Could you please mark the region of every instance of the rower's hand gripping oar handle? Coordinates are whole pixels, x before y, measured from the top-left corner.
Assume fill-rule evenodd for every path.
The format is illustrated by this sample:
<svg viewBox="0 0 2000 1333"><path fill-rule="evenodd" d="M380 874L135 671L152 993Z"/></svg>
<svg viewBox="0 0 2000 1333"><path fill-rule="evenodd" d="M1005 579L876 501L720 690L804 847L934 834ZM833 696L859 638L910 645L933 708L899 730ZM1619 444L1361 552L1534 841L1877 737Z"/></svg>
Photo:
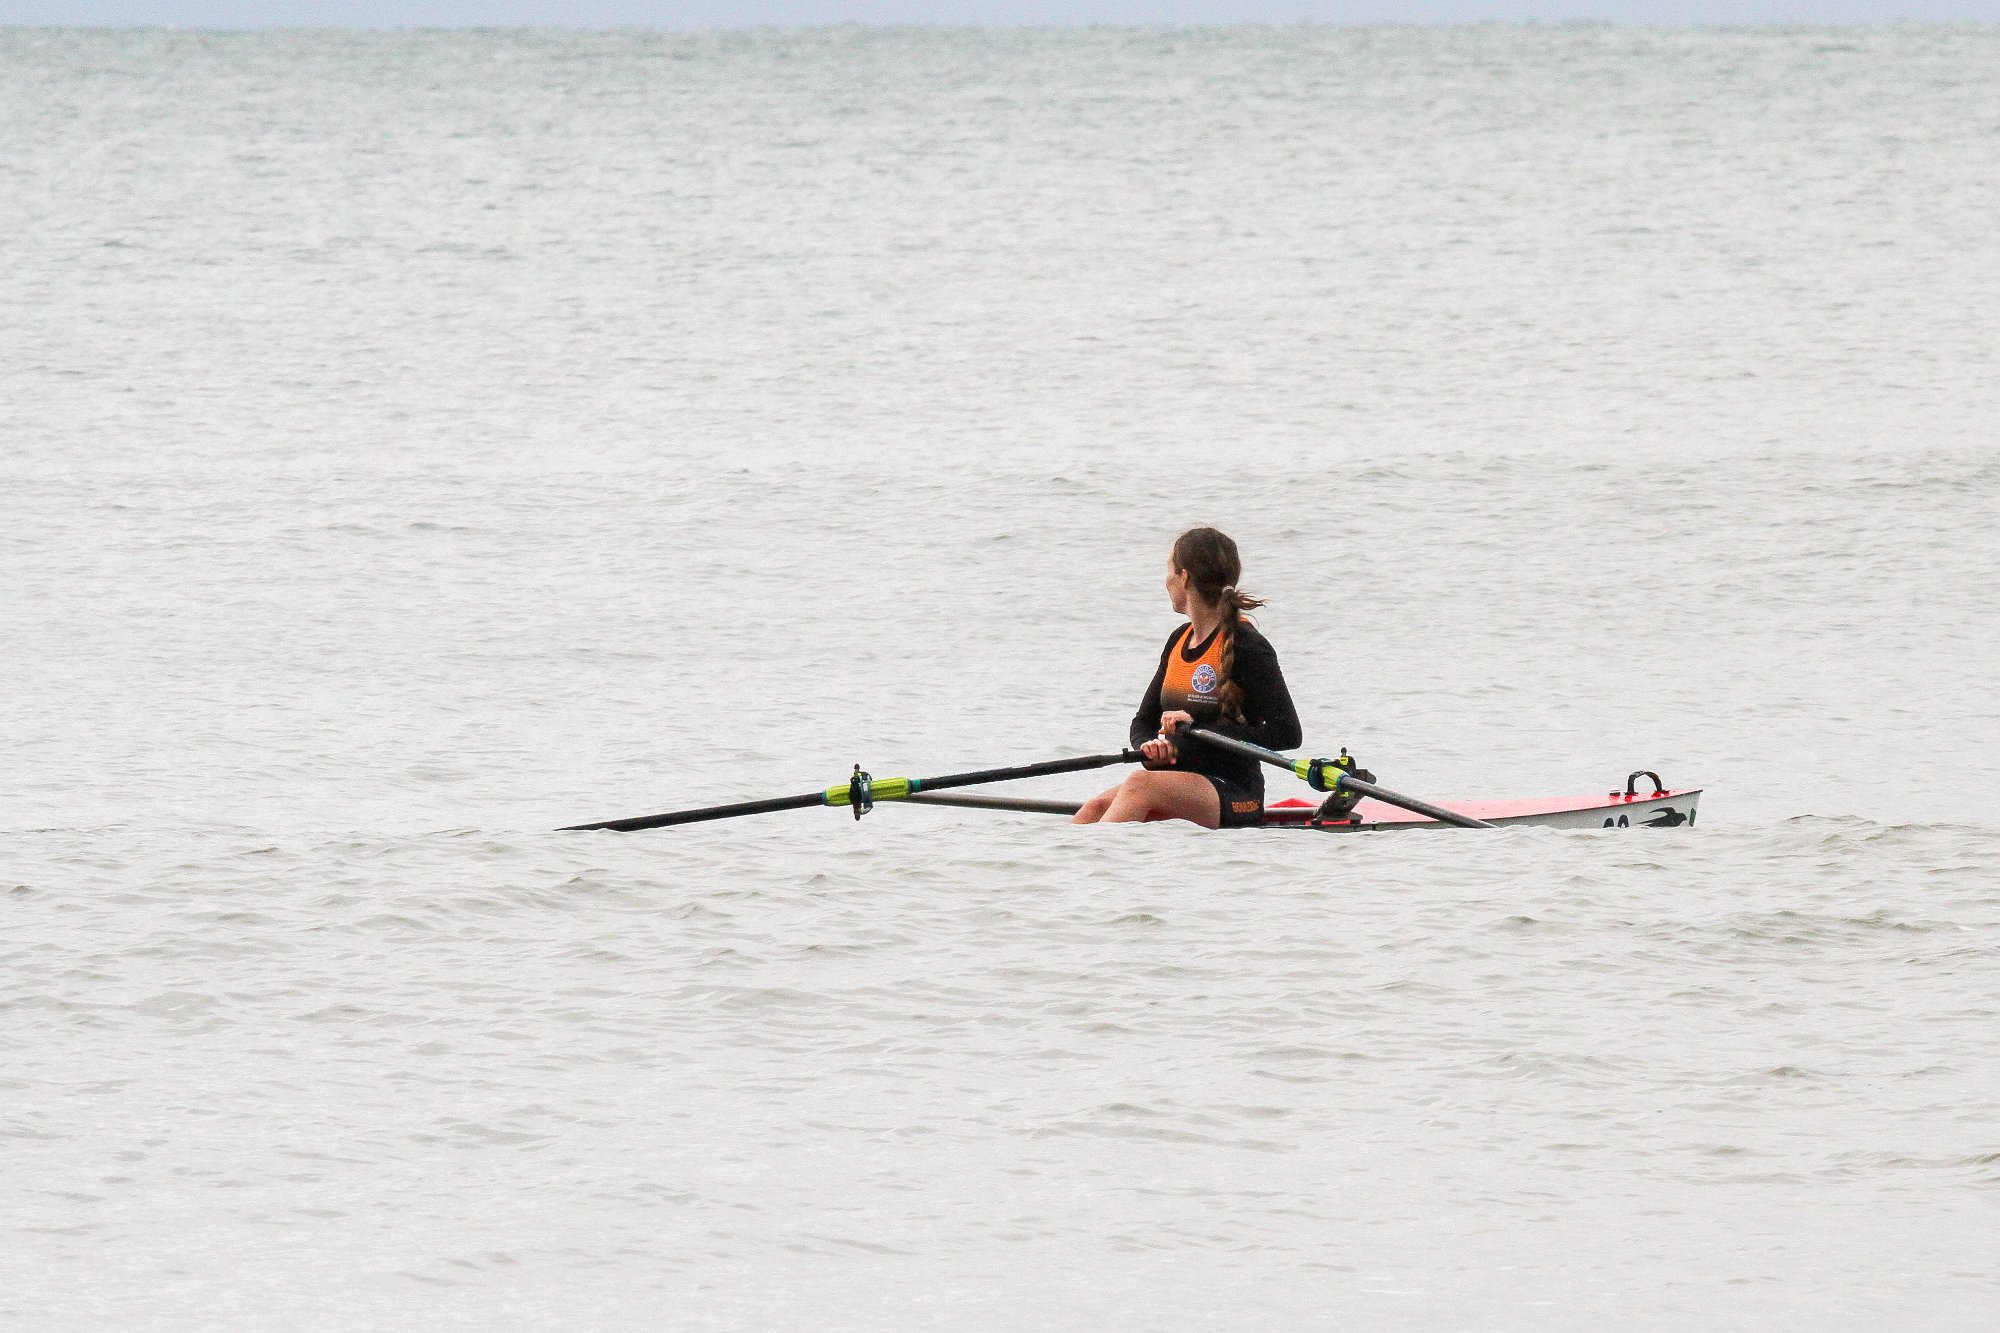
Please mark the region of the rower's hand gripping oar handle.
<svg viewBox="0 0 2000 1333"><path fill-rule="evenodd" d="M1453 826L1469 828L1494 828L1492 824L1414 797L1406 796L1353 776L1334 761L1316 758L1294 760L1280 753L1197 726L1184 728L1180 735L1244 755L1292 773L1320 792L1352 791Z"/></svg>

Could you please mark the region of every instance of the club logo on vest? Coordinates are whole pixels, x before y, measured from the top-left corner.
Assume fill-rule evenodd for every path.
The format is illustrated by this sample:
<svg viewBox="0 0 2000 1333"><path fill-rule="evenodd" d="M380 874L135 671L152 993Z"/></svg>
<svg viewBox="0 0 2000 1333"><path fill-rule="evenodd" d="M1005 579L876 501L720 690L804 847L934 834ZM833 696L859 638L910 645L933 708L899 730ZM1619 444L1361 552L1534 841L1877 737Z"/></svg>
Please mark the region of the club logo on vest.
<svg viewBox="0 0 2000 1333"><path fill-rule="evenodd" d="M1207 663L1203 663L1193 671L1191 684L1195 692L1202 694L1213 693L1217 684L1217 674L1215 668Z"/></svg>

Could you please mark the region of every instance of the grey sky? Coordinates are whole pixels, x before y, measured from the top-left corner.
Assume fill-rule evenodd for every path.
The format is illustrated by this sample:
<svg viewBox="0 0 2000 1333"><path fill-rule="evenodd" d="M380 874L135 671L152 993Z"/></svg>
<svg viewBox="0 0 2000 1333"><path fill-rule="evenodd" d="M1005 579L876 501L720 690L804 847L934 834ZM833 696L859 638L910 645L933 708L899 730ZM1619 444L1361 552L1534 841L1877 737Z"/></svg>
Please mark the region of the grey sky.
<svg viewBox="0 0 2000 1333"><path fill-rule="evenodd" d="M993 26L1025 24L1288 22L1451 22L1505 19L1593 19L1660 25L1879 22L1900 20L2000 22L2000 0L0 0L0 25L233 27L238 28L349 26L385 27L525 26L693 28L844 23L918 23Z"/></svg>

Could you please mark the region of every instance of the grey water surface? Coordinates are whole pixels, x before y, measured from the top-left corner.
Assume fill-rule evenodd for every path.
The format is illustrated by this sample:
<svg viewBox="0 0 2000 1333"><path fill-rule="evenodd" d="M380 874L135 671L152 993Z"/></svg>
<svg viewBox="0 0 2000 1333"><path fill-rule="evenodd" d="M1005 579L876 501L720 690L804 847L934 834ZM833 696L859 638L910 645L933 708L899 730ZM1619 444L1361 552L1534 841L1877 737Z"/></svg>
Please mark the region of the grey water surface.
<svg viewBox="0 0 2000 1333"><path fill-rule="evenodd" d="M0 32L0 1105L0 1320L35 1329L1991 1329L2000 1220L2000 593L2000 29L1685 31L1503 27L1009 32L269 34ZM1168 540L1195 521L1234 532L1316 750L1348 745L1391 786L1437 798L1601 792L1642 766L1707 792L1694 830L1354 836L1073 828L1047 817L884 806L862 821L820 810L630 836L553 834L557 824L828 787L851 767L913 776L1115 748L1172 620L1159 584ZM1025 784L1081 796L1115 773Z"/></svg>

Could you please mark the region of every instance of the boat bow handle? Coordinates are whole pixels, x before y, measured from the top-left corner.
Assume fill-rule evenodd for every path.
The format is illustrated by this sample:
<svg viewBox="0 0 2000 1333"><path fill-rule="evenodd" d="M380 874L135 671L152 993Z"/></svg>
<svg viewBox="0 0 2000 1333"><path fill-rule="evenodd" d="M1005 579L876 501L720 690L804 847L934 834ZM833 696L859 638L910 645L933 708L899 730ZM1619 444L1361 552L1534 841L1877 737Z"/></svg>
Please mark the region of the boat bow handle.
<svg viewBox="0 0 2000 1333"><path fill-rule="evenodd" d="M1654 789L1652 795L1656 797L1667 795L1668 791L1657 773L1649 770L1639 770L1629 775L1622 795L1628 799L1637 796L1637 781L1641 776L1652 779ZM1622 794L1614 790L1610 795L1617 796Z"/></svg>

